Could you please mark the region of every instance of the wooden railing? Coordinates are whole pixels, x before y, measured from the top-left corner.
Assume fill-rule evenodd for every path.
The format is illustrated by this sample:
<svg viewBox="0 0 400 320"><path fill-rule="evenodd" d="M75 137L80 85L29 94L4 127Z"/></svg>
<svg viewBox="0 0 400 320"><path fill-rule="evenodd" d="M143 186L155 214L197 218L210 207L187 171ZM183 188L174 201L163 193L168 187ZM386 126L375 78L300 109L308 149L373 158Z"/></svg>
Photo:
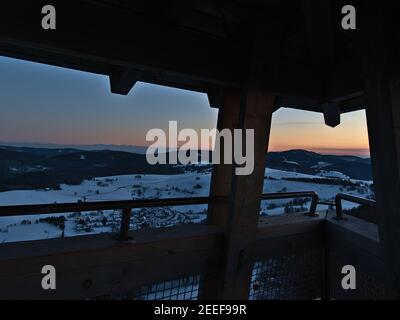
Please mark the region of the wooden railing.
<svg viewBox="0 0 400 320"><path fill-rule="evenodd" d="M121 224L120 242L109 234L103 234L0 244L0 299L24 298L29 299L78 299L105 296L117 292L127 292L133 288L194 275L212 274L219 264L224 253L224 229L209 225L185 225L158 229L130 231L125 219ZM346 220L338 220L313 214L318 202L318 196L312 192L262 194L262 200L308 197L312 198L310 212L271 217L260 217L256 240L244 250L239 268L259 267L259 278L255 280L247 279L251 284L252 298L295 298L312 299L320 297L341 299L340 288L333 290L341 274L334 264L336 256L345 264L353 264L369 277L366 281L360 277L360 286L366 295L373 293L365 286L371 283L379 289L382 272L382 259L376 226L351 216ZM39 214L118 209L129 212L133 208L206 204L212 201L228 201L223 198L196 198L162 199L21 206L10 206L0 207L0 216L12 215ZM41 267L48 263L57 267L57 291L45 291L40 288ZM292 268L301 275L285 280L291 291L278 290L282 296L276 296L272 289L280 283L268 283L272 279L294 275ZM260 289L260 281L267 281L265 292ZM288 273L279 272L281 267L290 268ZM262 263L273 267L262 269ZM310 277L310 272L316 273Z"/></svg>
<svg viewBox="0 0 400 320"><path fill-rule="evenodd" d="M340 193L336 195L335 199L336 213L336 217L338 220L343 219L343 215L342 202L343 200L362 205L375 206L376 204L377 203L373 200L359 197L347 194Z"/></svg>
<svg viewBox="0 0 400 320"><path fill-rule="evenodd" d="M214 203L228 201L223 197L189 197L187 198L148 199L138 200L114 201L103 201L87 202L67 203L47 204L25 205L0 206L0 217L5 216L21 216L31 214L46 214L55 213L78 212L97 210L122 210L119 238L121 240L129 240L128 234L132 209L139 208L179 206L188 205L197 205ZM312 191L307 191L303 192L269 193L262 194L261 200L271 200L307 197L312 198L308 215L313 216L315 213L318 201L318 195Z"/></svg>
<svg viewBox="0 0 400 320"><path fill-rule="evenodd" d="M131 200L121 201L108 201L86 202L71 203L51 204L27 205L4 206L0 206L0 216L20 216L30 214L45 214L54 213L81 212L95 210L122 210L122 214L119 237L120 240L128 240L129 226L132 209L137 208L160 207L207 204L214 202L225 201L225 199L221 197L193 197L191 198L180 198L158 199Z"/></svg>
<svg viewBox="0 0 400 320"><path fill-rule="evenodd" d="M202 197L197 198L161 199L53 204L12 206L0 206L0 216L20 216L30 214L41 214L75 212L97 210L122 210L121 229L118 239L108 234L103 234L0 244L0 298L89 298L108 294L112 291L125 292L130 289L165 280L200 274L207 274L218 265L223 251L223 243L224 229L208 225L187 225L149 230L129 231L129 218L132 208L176 206L203 204L219 201L228 201L223 198ZM280 247L278 238L287 241L285 247L290 248L291 238L287 235L296 235L298 241L304 234L315 233L322 219L316 219L300 213L292 215L294 220L283 222L283 218L276 217L266 226L261 219L256 243L249 249L244 264L251 264L270 255ZM52 292L47 292L40 289L41 265L53 264L58 270L58 287L63 289ZM264 194L263 200L303 197L310 197L317 199L316 194L312 192ZM303 242L296 241L296 246Z"/></svg>
<svg viewBox="0 0 400 320"><path fill-rule="evenodd" d="M304 191L300 192L288 192L274 193L270 193L262 194L262 200L273 200L282 199L301 198L305 198L310 197L311 199L311 203L310 208L307 214L311 216L314 216L315 214L319 199L319 198L317 193L313 191Z"/></svg>

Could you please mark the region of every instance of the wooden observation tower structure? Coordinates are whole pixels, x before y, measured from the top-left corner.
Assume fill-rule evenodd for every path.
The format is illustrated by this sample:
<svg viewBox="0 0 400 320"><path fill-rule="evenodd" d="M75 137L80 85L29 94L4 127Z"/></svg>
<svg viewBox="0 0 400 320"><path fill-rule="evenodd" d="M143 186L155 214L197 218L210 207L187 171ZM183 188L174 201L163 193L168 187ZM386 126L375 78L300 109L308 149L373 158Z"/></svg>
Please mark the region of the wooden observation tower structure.
<svg viewBox="0 0 400 320"><path fill-rule="evenodd" d="M57 11L56 30L43 30L41 9L47 1L14 1L0 5L0 55L85 71L109 76L111 91L117 94L127 94L140 81L193 90L207 93L211 107L219 108L218 129L255 129L255 171L249 176L235 176L232 165L214 165L210 197L198 199L178 199L77 204L0 207L0 215L14 215L108 209L117 209L123 212L120 238L107 234L17 243L0 244L0 298L67 299L109 297L133 297L140 288L168 281L178 281L176 286L185 286L179 279L194 278L199 284L198 299L241 299L272 298L305 299L400 298L400 66L398 59L400 52L400 7L390 2L325 0L203 0L199 1L159 0L88 0L50 1ZM281 107L288 107L323 113L326 124L334 127L339 124L341 114L361 109L366 110L376 198L376 203L366 202L374 206L380 224L373 224L358 218L334 219L336 215L295 214L291 216L268 218L259 216L260 201L274 197L305 196L300 189L298 194L262 195L266 149L268 145L272 113ZM208 203L208 220L206 225L188 225L148 231L129 231L130 209L145 206L167 206L179 203ZM358 272L358 290L346 292L340 288L340 265L354 264ZM58 290L51 292L40 289L41 267L47 264L58 266ZM341 8L349 3L356 9L357 25L356 30L343 30ZM261 277L286 280L267 287L259 284ZM341 195L337 200L365 201ZM312 197L318 214L318 199L312 194L305 195ZM268 266L256 271L261 262Z"/></svg>

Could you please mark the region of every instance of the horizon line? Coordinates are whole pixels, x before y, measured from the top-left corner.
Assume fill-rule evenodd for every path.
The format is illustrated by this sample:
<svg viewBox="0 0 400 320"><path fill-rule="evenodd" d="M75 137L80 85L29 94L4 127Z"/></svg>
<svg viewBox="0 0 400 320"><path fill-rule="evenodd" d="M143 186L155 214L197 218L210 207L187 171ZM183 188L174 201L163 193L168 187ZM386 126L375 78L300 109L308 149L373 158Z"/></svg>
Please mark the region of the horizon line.
<svg viewBox="0 0 400 320"><path fill-rule="evenodd" d="M301 150L318 153L324 155L351 155L361 157L366 157L370 158L370 152L369 148L342 148L320 147L308 147L300 148L302 147L284 148L274 147L265 151L270 152L285 152L290 151ZM75 147L78 149L82 147L109 146L114 147L141 148L148 148L149 146L138 145L124 144L109 144L105 143L83 144L69 144L46 142L20 142L4 141L0 141L0 145L9 146L35 148L34 145L39 146L43 146L43 148L52 148L50 147L59 148ZM206 149L196 149L199 151L210 151L212 150Z"/></svg>

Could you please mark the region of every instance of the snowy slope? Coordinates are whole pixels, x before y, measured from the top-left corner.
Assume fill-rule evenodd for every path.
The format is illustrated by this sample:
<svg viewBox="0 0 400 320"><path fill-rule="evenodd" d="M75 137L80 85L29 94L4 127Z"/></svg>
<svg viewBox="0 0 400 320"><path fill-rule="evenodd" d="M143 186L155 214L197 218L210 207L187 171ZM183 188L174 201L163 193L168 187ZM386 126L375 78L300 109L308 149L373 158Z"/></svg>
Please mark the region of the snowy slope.
<svg viewBox="0 0 400 320"><path fill-rule="evenodd" d="M126 175L95 178L91 180L85 180L81 185L61 185L59 190L23 190L0 192L0 205L56 203L65 203L120 200L160 198L192 197L208 196L211 177L210 173L201 173L191 172L177 175ZM30 215L18 217L6 217L0 218L0 242L6 242L39 239L104 232L118 231L120 220L120 212L110 210L89 212L41 215ZM270 169L266 169L265 174L264 192L316 191L323 200L331 200L338 192L344 192L364 197L370 194L369 186L372 182L352 180L354 182L360 183L360 187L350 191L343 186L283 180L287 178L326 179L329 173L324 177ZM136 229L147 227L160 227L169 226L180 223L200 223L206 218L206 205L192 205L190 206L177 206L169 208L150 208L133 210L131 228ZM262 201L260 214L269 215L282 214L289 200ZM52 216L65 216L64 228L38 219ZM298 209L310 206L308 202L303 205L293 206ZM344 203L344 208L352 208L354 204ZM332 176L344 177L331 172Z"/></svg>

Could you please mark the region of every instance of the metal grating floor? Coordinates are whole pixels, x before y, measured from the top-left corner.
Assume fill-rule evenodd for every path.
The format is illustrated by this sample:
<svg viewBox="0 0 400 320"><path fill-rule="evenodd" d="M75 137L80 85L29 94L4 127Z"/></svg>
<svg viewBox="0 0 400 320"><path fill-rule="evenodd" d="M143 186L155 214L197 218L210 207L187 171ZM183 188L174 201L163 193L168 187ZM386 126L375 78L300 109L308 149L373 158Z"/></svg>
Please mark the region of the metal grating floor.
<svg viewBox="0 0 400 320"><path fill-rule="evenodd" d="M290 300L301 299L306 300L321 298L321 249L311 249L282 256L274 257L264 261L256 262L254 266L251 282L249 300Z"/></svg>
<svg viewBox="0 0 400 320"><path fill-rule="evenodd" d="M329 285L330 289L330 298L337 300L379 300L384 299L384 285L383 281L359 267L356 270L356 282L357 286L355 290L345 290L340 286L343 276L341 270L342 266L348 264L346 259L336 252L332 252L330 255Z"/></svg>
<svg viewBox="0 0 400 320"><path fill-rule="evenodd" d="M200 275L197 275L184 278L167 281L141 287L135 290L133 299L138 300L198 300L200 281Z"/></svg>
<svg viewBox="0 0 400 320"><path fill-rule="evenodd" d="M201 276L198 275L188 277L165 281L148 285L133 289L127 292L117 293L95 297L94 300L197 300L199 295L199 291Z"/></svg>

